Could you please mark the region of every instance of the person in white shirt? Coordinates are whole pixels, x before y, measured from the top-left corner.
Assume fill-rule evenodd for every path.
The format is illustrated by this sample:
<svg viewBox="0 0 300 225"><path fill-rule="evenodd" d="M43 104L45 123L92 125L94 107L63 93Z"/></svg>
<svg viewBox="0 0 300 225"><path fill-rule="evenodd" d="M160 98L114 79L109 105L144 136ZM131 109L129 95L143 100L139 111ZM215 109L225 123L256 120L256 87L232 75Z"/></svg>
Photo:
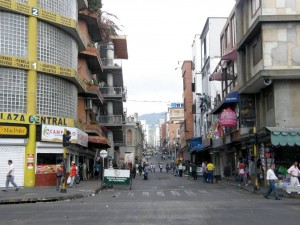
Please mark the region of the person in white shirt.
<svg viewBox="0 0 300 225"><path fill-rule="evenodd" d="M6 182L6 188L1 191L5 191L5 193L8 189L9 185L10 182L15 188L15 191L18 191L19 189L18 185L14 182L14 166L12 160L8 160L8 173L6 177L7 177Z"/></svg>
<svg viewBox="0 0 300 225"><path fill-rule="evenodd" d="M298 163L296 160L293 165L288 169L288 172L291 176L291 186L298 186L299 184L298 175L299 177L300 171L298 167Z"/></svg>
<svg viewBox="0 0 300 225"><path fill-rule="evenodd" d="M267 186L268 186L267 190L264 195L264 197L268 199L270 197L268 197L273 190L275 197L276 200L280 200L280 199L276 191L275 183L279 180L278 179L274 172L275 166L276 165L272 163L271 165L270 163L270 167L267 172Z"/></svg>

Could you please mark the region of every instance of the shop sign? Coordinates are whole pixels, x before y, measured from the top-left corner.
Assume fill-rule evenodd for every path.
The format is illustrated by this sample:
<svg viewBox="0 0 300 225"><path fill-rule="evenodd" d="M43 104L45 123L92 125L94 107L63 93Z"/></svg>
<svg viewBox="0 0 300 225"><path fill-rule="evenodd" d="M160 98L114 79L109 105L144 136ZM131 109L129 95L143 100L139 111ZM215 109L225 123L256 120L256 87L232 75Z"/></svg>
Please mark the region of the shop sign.
<svg viewBox="0 0 300 225"><path fill-rule="evenodd" d="M37 71L45 73L53 74L57 74L63 76L71 77L75 77L76 73L75 69L70 68L66 67L58 66L42 62L38 62L37 67Z"/></svg>
<svg viewBox="0 0 300 225"><path fill-rule="evenodd" d="M12 57L13 56L0 55L0 64L1 66L10 67L18 68L23 69L29 70L30 68L30 61L26 59L22 58Z"/></svg>
<svg viewBox="0 0 300 225"><path fill-rule="evenodd" d="M74 126L74 120L70 118L51 117L49 116L34 115L22 114L12 113L0 112L0 123L10 123L29 124L47 124L51 125L68 126Z"/></svg>
<svg viewBox="0 0 300 225"><path fill-rule="evenodd" d="M228 108L223 111L220 116L220 122L219 122L221 126L230 127L236 127L237 125L237 116L235 112L228 107Z"/></svg>
<svg viewBox="0 0 300 225"><path fill-rule="evenodd" d="M34 154L27 154L27 168L29 169L33 169L34 163Z"/></svg>
<svg viewBox="0 0 300 225"><path fill-rule="evenodd" d="M29 132L28 125L24 125L12 124L2 123L4 124L0 124L0 137L3 138L28 138L29 136Z"/></svg>
<svg viewBox="0 0 300 225"><path fill-rule="evenodd" d="M77 128L71 127L56 126L50 125L42 125L42 132L41 141L49 142L53 142L62 143L64 131L65 128L71 132L71 140L70 138L71 143L76 144L83 145L81 146L87 147L88 143L88 134L85 133Z"/></svg>

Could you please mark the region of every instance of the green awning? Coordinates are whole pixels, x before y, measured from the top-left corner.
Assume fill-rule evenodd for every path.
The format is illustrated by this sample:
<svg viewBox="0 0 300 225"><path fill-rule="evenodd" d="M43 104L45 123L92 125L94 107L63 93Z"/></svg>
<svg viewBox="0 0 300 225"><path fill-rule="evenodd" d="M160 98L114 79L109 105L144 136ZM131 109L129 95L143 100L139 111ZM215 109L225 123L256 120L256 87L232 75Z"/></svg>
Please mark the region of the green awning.
<svg viewBox="0 0 300 225"><path fill-rule="evenodd" d="M270 134L271 138L271 142L273 145L286 146L300 146L300 128L290 128L272 127L265 127L272 133Z"/></svg>

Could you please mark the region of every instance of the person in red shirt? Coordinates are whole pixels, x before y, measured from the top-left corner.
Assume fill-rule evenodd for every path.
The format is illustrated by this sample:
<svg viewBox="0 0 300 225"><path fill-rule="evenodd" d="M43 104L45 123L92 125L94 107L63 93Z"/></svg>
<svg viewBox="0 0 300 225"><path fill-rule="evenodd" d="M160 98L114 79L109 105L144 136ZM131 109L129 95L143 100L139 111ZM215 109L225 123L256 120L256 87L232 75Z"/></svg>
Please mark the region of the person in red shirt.
<svg viewBox="0 0 300 225"><path fill-rule="evenodd" d="M72 161L70 169L70 172L71 182L69 186L71 187L75 187L76 183L75 180L77 173L77 169L74 161Z"/></svg>

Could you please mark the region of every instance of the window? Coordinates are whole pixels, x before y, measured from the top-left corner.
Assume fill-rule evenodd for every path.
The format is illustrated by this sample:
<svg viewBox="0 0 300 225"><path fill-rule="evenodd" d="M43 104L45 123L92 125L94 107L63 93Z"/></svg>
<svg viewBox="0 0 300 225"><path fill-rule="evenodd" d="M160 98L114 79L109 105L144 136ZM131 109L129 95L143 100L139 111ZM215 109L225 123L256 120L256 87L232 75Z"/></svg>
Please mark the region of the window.
<svg viewBox="0 0 300 225"><path fill-rule="evenodd" d="M224 35L222 35L221 40L221 55L223 56L225 53L225 39Z"/></svg>
<svg viewBox="0 0 300 225"><path fill-rule="evenodd" d="M253 65L255 65L261 60L263 56L262 55L262 40L261 33L259 33L257 37L255 39L253 45Z"/></svg>
<svg viewBox="0 0 300 225"><path fill-rule="evenodd" d="M266 111L268 111L274 109L274 102L273 93L270 88L269 90L265 92L265 103Z"/></svg>
<svg viewBox="0 0 300 225"><path fill-rule="evenodd" d="M229 28L227 25L227 28L225 30L225 35L226 47L228 47L230 42L230 35Z"/></svg>
<svg viewBox="0 0 300 225"><path fill-rule="evenodd" d="M126 140L127 144L128 145L132 145L132 132L133 131L129 130L127 132L127 142Z"/></svg>
<svg viewBox="0 0 300 225"><path fill-rule="evenodd" d="M252 16L254 16L258 10L260 8L261 4L260 0L251 0L251 6Z"/></svg>
<svg viewBox="0 0 300 225"><path fill-rule="evenodd" d="M236 18L234 14L231 19L231 37L232 45L233 47L236 43Z"/></svg>

